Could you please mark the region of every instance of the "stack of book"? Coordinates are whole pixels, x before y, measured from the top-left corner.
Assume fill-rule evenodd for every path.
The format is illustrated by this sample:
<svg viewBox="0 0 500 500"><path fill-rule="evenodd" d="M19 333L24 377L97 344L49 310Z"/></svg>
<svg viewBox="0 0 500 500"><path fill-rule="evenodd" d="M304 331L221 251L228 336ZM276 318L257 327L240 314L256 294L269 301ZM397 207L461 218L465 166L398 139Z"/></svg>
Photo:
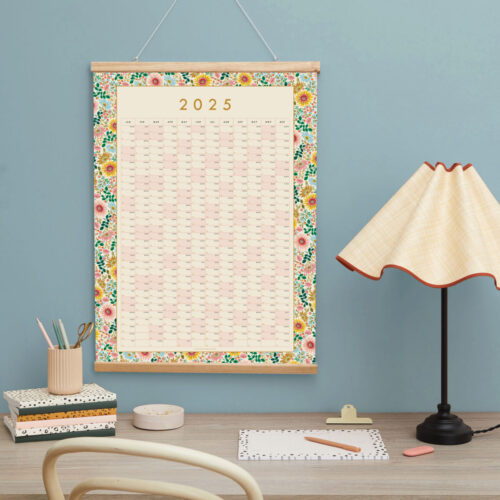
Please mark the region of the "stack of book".
<svg viewBox="0 0 500 500"><path fill-rule="evenodd" d="M11 433L15 442L54 440L82 436L115 436L116 411L117 403L116 394L108 391L96 384L86 384L80 393L69 395L51 395L46 388L6 391L3 395L9 406L10 415L4 417L4 423Z"/></svg>

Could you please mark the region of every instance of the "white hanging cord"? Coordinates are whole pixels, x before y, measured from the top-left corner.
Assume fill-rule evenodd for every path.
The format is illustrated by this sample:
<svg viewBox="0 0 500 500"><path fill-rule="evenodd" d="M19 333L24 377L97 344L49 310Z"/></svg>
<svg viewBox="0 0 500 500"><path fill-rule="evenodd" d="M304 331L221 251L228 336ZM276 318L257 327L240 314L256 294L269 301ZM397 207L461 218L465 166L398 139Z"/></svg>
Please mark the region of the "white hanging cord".
<svg viewBox="0 0 500 500"><path fill-rule="evenodd" d="M144 44L143 46L133 60L134 61L138 61L143 52L150 42L162 24L168 16L175 5L177 1L178 0L173 0L173 2L172 3L163 16L160 21Z"/></svg>
<svg viewBox="0 0 500 500"><path fill-rule="evenodd" d="M235 0L235 2L238 6L250 24L257 34L272 56L275 61L279 60L277 56L272 49L247 12L242 5L239 0ZM160 21L154 29L138 53L133 59L133 61L138 61L142 54L162 24L168 16L177 2L177 0L173 0L172 4L170 6L167 10L162 17Z"/></svg>
<svg viewBox="0 0 500 500"><path fill-rule="evenodd" d="M248 21L260 38L261 40L264 44L273 57L273 58L276 62L278 59L277 55L274 52L270 46L267 42L264 37L255 24L251 18L242 5L239 0L235 0L236 3Z"/></svg>

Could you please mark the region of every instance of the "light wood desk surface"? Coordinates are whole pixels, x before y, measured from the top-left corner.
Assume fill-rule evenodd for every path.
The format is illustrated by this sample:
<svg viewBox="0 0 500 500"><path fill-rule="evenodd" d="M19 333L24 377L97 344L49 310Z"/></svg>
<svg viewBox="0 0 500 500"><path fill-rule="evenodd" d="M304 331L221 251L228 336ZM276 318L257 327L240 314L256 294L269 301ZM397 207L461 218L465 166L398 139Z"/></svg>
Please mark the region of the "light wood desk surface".
<svg viewBox="0 0 500 500"><path fill-rule="evenodd" d="M486 497L500 498L500 430L474 437L471 443L457 446L435 446L436 451L432 454L414 458L402 457L402 450L421 444L415 438L415 427L427 414L371 414L374 426L356 426L356 428L375 428L380 430L390 456L389 461L302 461L278 462L268 461L254 462L237 460L238 431L242 429L306 429L343 428L339 426L326 426L325 418L333 414L271 414L187 415L184 427L170 431L145 431L133 428L130 414L118 415L117 437L175 444L212 453L240 464L256 478L266 498L274 499L355 498L435 498L474 499ZM179 464L149 459L109 455L81 453L60 458L58 469L64 491L68 493L76 483L86 477L97 475L121 476L180 482L204 488L228 498L240 498L241 491L237 485L216 474ZM14 444L3 424L0 433L0 498L45 498L41 474L41 466L45 452L54 442L24 443ZM474 429L489 427L500 422L500 413L462 413L462 417Z"/></svg>

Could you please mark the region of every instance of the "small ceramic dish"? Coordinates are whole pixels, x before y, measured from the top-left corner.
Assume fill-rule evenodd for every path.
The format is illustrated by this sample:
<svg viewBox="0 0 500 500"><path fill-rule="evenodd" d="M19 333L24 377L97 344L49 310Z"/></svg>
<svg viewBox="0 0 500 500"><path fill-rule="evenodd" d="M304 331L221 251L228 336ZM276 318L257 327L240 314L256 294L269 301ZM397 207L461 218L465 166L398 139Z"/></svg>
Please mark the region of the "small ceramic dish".
<svg viewBox="0 0 500 500"><path fill-rule="evenodd" d="M133 425L138 428L149 430L165 430L174 429L180 427L184 424L184 409L178 406L165 404L150 404L136 407L133 411Z"/></svg>

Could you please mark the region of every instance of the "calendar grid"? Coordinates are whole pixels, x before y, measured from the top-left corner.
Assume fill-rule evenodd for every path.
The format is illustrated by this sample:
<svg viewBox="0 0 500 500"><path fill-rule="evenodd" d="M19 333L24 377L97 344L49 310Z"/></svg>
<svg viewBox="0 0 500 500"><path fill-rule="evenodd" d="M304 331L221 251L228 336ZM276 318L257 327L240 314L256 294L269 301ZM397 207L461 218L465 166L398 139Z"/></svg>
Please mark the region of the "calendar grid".
<svg viewBox="0 0 500 500"><path fill-rule="evenodd" d="M293 185L292 126L288 118L141 118L123 116L119 122L118 160L121 167L118 176L118 248L118 287L119 349L126 351L242 351L291 350L293 343Z"/></svg>

